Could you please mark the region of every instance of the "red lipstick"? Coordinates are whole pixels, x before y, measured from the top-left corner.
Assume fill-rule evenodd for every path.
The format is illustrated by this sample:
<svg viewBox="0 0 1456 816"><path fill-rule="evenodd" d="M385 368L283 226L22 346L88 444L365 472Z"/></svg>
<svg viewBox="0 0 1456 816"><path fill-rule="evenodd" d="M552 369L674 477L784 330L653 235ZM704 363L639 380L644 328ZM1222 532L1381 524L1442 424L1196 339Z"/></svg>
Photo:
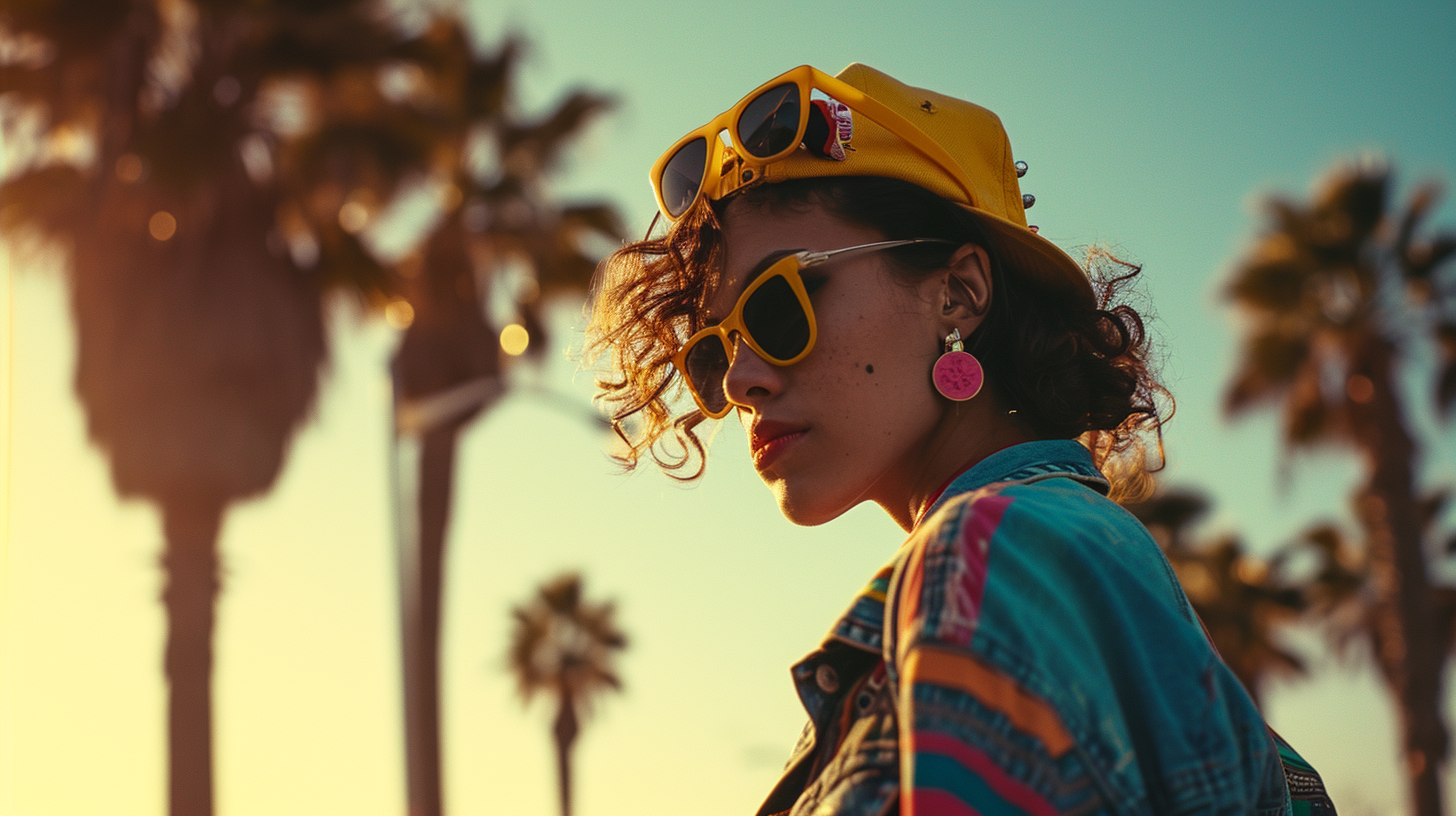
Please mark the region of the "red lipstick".
<svg viewBox="0 0 1456 816"><path fill-rule="evenodd" d="M800 439L804 436L808 429L806 425L762 419L752 425L750 432L750 441L755 467L760 470L766 469Z"/></svg>

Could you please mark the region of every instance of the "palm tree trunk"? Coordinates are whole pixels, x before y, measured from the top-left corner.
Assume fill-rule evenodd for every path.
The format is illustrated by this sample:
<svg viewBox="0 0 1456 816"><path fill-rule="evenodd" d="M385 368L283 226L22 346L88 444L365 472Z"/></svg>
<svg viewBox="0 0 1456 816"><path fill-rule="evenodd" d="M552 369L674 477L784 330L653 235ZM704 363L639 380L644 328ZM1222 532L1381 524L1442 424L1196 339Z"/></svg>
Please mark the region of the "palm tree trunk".
<svg viewBox="0 0 1456 816"><path fill-rule="evenodd" d="M413 618L416 631L407 635L407 676L412 677L411 688L407 688L407 752L409 815L414 816L441 816L443 811L440 718L440 647L445 549L453 486L454 464L460 423L453 422L424 434L420 446L416 516L418 534L416 608Z"/></svg>
<svg viewBox="0 0 1456 816"><path fill-rule="evenodd" d="M571 752L579 731L579 724L575 709L575 702L564 694L560 700L558 714L555 721L553 732L555 739L558 763L558 780L561 808L561 816L571 816Z"/></svg>
<svg viewBox="0 0 1456 816"><path fill-rule="evenodd" d="M1361 371L1373 381L1375 397L1356 418L1358 436L1372 473L1364 514L1376 563L1387 565L1393 577L1393 601L1398 620L1386 642L1387 655L1379 656L1392 679L1402 722L1403 741L1413 812L1418 816L1439 816L1443 812L1440 771L1447 755L1448 737L1440 701L1441 682L1445 655L1438 636L1434 599L1427 569L1420 516L1414 482L1415 444L1402 419L1403 413L1396 394L1394 345L1382 338L1365 343Z"/></svg>
<svg viewBox="0 0 1456 816"><path fill-rule="evenodd" d="M224 504L218 500L183 497L166 499L162 507L165 542L164 566L166 581L163 596L168 628L164 667L168 684L169 812L172 816L211 816L213 811L211 678L213 663L212 643L216 603L220 587L217 544Z"/></svg>
<svg viewBox="0 0 1456 816"><path fill-rule="evenodd" d="M467 250L466 231L457 212L448 217L428 241L425 251L425 274L414 282L410 298L416 317L404 335L391 365L396 399L396 435L404 431L416 440L418 465L413 482L414 506L400 509L413 514L410 568L415 574L404 578L412 585L404 587L406 704L406 755L410 816L438 816L442 813L439 684L442 583L457 441L460 430L496 396L466 395L462 403L449 396L454 390L500 373L499 347L494 330L485 323L475 289L474 265ZM442 411L407 431L400 426L402 406L432 404ZM441 409L437 399L444 396L451 404Z"/></svg>

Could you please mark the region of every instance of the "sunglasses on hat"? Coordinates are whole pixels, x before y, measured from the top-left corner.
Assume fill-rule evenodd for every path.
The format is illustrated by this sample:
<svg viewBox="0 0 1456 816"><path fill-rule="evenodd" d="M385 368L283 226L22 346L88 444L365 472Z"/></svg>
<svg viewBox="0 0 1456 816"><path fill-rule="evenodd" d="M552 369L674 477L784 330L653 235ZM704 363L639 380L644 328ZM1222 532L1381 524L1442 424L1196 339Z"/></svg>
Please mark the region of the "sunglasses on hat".
<svg viewBox="0 0 1456 816"><path fill-rule="evenodd" d="M851 110L858 112L899 138L951 176L971 200L971 182L946 150L893 110L858 89L805 64L765 83L724 113L681 138L658 159L650 175L659 208L669 220L677 220L704 192L715 200L762 178L764 167L795 152L812 128L828 131L829 145L820 140L808 147L817 151L832 151L838 159L844 155L836 149L835 128L833 109L810 96L815 89ZM726 130L732 147L725 147L719 136Z"/></svg>
<svg viewBox="0 0 1456 816"><path fill-rule="evenodd" d="M706 416L717 420L731 411L723 380L736 356L735 336L766 361L779 366L787 366L799 362L813 349L817 334L816 320L800 270L820 265L834 258L923 243L957 243L942 239L923 238L877 242L826 251L803 251L790 254L775 261L749 283L731 311L723 320L692 335L673 357L672 362L684 378L698 406Z"/></svg>

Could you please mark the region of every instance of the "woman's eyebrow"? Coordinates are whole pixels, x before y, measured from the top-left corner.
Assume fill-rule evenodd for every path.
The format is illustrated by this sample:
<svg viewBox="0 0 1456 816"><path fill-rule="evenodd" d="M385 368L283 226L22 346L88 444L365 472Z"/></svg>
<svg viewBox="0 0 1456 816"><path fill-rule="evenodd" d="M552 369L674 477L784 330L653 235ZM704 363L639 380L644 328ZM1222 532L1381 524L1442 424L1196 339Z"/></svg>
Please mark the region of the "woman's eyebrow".
<svg viewBox="0 0 1456 816"><path fill-rule="evenodd" d="M734 304L736 304L744 289L760 275L775 263L783 258L806 250L801 249L785 249L771 251L754 264L742 278L739 285L735 287ZM714 316L710 309L705 318L708 326L715 325L721 322L725 316Z"/></svg>
<svg viewBox="0 0 1456 816"><path fill-rule="evenodd" d="M759 260L749 271L745 277L745 281L751 281L775 263L785 257L806 250L800 249L790 249L776 250L769 253Z"/></svg>

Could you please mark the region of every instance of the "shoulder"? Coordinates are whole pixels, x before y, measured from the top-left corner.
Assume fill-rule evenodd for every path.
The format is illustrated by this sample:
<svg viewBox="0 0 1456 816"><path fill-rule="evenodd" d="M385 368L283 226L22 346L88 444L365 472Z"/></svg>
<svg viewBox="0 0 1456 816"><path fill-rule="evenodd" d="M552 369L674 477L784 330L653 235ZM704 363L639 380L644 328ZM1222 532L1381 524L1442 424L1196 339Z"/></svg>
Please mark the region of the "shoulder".
<svg viewBox="0 0 1456 816"><path fill-rule="evenodd" d="M1049 478L1032 482L1000 483L959 495L944 505L918 528L899 553L890 597L898 620L890 621L902 646L924 639L951 646L969 647L976 632L1002 618L1020 619L1025 611L1038 613L1028 619L1050 628L1102 612L1110 595L1136 595L1139 605L1153 604L1171 611L1187 625L1197 628L1172 571L1146 529L1122 508L1073 478ZM1048 616L1059 609L1065 614Z"/></svg>
<svg viewBox="0 0 1456 816"><path fill-rule="evenodd" d="M887 597L886 663L899 696L906 751L914 758L907 767L909 797L928 808L951 794L980 809L992 801L1036 804L1029 812L1075 812L1098 809L1108 788L1097 763L1088 757L1075 718L1066 717L1064 693L1049 684L1035 661L1022 659L985 640L985 616L1002 614L985 606L996 603L1000 550L1008 545L1025 515L1036 516L1058 509L1042 500L1039 494L1060 489L1048 481L1037 486L992 485L954 498L923 523L899 554Z"/></svg>
<svg viewBox="0 0 1456 816"><path fill-rule="evenodd" d="M955 692L961 702L937 710L985 710L979 719L1004 724L1038 745L1053 765L1079 755L1105 795L1118 802L1152 802L1173 813L1195 792L1220 789L1262 813L1282 796L1277 760L1258 713L1210 647L1164 557L1142 525L1116 504L1072 479L1050 478L1030 483L991 485L946 502L902 547L887 596L885 650L901 689L929 700Z"/></svg>

